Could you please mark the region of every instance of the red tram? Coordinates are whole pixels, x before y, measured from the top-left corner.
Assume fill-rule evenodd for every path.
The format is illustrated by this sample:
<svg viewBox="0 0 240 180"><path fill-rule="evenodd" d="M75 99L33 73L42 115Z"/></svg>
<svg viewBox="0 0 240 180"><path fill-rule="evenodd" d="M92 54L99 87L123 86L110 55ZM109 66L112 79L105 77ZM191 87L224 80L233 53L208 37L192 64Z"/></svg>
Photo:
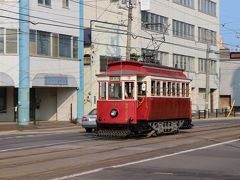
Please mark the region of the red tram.
<svg viewBox="0 0 240 180"><path fill-rule="evenodd" d="M192 116L191 105L191 101L189 96L190 82L187 78L182 69L178 69L152 64L134 61L114 61L109 63L106 73L98 75L99 93L99 97L97 103L97 123L98 127L97 134L101 136L126 136L130 134L139 134L158 135L169 133L174 133L178 132L180 128L191 128Z"/></svg>

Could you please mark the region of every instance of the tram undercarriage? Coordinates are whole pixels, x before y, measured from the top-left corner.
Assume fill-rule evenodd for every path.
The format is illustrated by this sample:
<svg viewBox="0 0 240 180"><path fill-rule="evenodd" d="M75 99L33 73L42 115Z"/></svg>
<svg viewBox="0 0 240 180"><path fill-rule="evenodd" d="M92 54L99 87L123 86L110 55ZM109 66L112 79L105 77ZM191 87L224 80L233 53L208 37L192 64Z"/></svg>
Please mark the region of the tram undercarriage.
<svg viewBox="0 0 240 180"><path fill-rule="evenodd" d="M178 133L179 129L188 129L192 128L191 119L186 119L184 120L168 120L162 121L164 120L158 121L139 121L140 123L134 125L129 123L128 125L124 125L118 124L117 125L111 124L99 124L96 133L98 136L113 137L125 137L132 136L143 135L147 137L164 135L169 134L174 134Z"/></svg>

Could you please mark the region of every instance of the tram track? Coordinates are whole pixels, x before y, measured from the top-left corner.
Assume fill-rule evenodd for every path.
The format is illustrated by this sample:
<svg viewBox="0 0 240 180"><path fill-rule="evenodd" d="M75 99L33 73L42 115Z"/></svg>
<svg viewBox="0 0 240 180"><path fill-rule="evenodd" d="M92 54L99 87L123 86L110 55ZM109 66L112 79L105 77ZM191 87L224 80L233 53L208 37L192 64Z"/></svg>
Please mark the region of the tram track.
<svg viewBox="0 0 240 180"><path fill-rule="evenodd" d="M28 153L25 151L31 151L36 148L25 149L24 152L28 154L21 154L17 156L11 156L11 152L7 152L10 154L4 158L0 158L0 169L9 168L16 168L20 166L28 166L36 164L48 163L48 162L60 159L62 160L66 159L66 160L77 157L79 158L89 156L93 154L101 156L103 153L107 154L112 152L119 151L126 149L137 148L144 146L150 146L154 145L157 146L161 144L174 142L175 141L180 141L197 137L198 141L212 141L210 137L209 139L201 137L201 135L210 135L216 133L220 134L228 132L233 131L239 132L240 127L238 125L236 126L220 127L216 128L216 127L194 131L192 130L188 133L184 132L171 136L165 136L159 141L161 137L151 138L141 138L137 140L132 138L123 140L106 140L106 138L92 138L90 141L89 139L78 143L82 143L91 142L88 146L94 147L90 152L84 152L84 147L75 148L71 148L56 150L56 149L40 153L36 151L35 153ZM99 165L113 162L121 160L126 160L130 157L132 158L140 156L147 156L155 152L155 151L159 153L159 150L163 151L167 151L174 147L163 148L161 147L153 151L149 150L146 152L140 152L135 155L125 155L113 158L111 157L107 159L99 160L95 162L95 166ZM76 168L70 167L64 168L57 168L58 171L65 169L64 171L68 171ZM236 133L233 135L226 136L221 136L217 135L220 139L224 137L225 138L229 138L240 134ZM111 148L102 150L97 148L100 147L107 146L111 144ZM84 170L89 168L94 164L90 163L85 165ZM177 147L180 148L181 146L186 147L188 143L185 143L181 145L178 144ZM48 172L44 171L44 174L51 174L53 171ZM41 149L47 148L48 146L39 148ZM216 140L219 138L215 137L212 139ZM11 164L13 160L16 163ZM7 162L3 163L3 161L9 161ZM190 140L190 144L193 144ZM97 140L101 140L100 142ZM81 146L85 146L84 144Z"/></svg>

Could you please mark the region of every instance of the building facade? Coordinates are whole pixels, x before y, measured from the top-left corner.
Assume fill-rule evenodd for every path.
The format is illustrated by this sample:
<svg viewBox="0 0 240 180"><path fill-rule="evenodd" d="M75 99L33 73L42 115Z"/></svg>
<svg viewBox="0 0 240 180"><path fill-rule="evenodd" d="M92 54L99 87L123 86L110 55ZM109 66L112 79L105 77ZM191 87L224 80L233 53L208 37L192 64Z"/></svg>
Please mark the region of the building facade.
<svg viewBox="0 0 240 180"><path fill-rule="evenodd" d="M238 51L231 51L230 49L224 48L226 49L221 49L220 58L220 108L223 109L229 109L232 105L236 108L240 108L240 78L239 80L240 72L240 52Z"/></svg>
<svg viewBox="0 0 240 180"><path fill-rule="evenodd" d="M132 57L137 58L141 61L152 62L171 67L184 68L188 76L192 80L191 87L192 107L193 111L205 109L207 103L208 109L215 109L219 108L219 40L219 0L132 0L133 13L132 20L132 30L131 51ZM94 108L96 105L97 90L96 79L92 74L98 74L105 71L107 65L107 61L111 59L126 59L126 49L127 29L129 1L119 0L112 0L109 2L92 2L91 6L95 6L95 11L85 11L85 17L92 20L89 25L86 21L86 26L91 27L91 45L88 50L89 56L91 59L87 65L91 70L91 76L87 77L91 83L89 90L91 96L88 107ZM208 93L208 103L206 100L206 82L208 82L209 91Z"/></svg>
<svg viewBox="0 0 240 180"><path fill-rule="evenodd" d="M71 2L67 0L60 1L44 0L31 0L29 9L30 45L30 71L29 75L30 81L30 120L49 120L68 121L72 118L76 118L77 104L77 90L79 86L79 70L78 51L79 21L79 7L78 3ZM18 103L19 71L19 1L15 0L8 1L2 0L0 3L0 54L0 117L0 121L12 121L16 120Z"/></svg>

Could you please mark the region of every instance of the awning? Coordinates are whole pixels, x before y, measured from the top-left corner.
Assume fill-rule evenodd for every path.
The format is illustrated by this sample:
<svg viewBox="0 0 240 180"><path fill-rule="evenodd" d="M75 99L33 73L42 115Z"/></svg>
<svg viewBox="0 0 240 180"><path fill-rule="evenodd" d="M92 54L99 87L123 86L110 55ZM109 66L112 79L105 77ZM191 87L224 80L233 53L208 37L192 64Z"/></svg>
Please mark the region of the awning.
<svg viewBox="0 0 240 180"><path fill-rule="evenodd" d="M14 83L13 79L7 74L2 72L0 72L0 86L2 86L7 87L5 86L10 87L14 87L15 86Z"/></svg>
<svg viewBox="0 0 240 180"><path fill-rule="evenodd" d="M73 87L77 88L78 86L78 84L76 78L74 76L58 74L38 73L33 79L32 82L32 87Z"/></svg>

